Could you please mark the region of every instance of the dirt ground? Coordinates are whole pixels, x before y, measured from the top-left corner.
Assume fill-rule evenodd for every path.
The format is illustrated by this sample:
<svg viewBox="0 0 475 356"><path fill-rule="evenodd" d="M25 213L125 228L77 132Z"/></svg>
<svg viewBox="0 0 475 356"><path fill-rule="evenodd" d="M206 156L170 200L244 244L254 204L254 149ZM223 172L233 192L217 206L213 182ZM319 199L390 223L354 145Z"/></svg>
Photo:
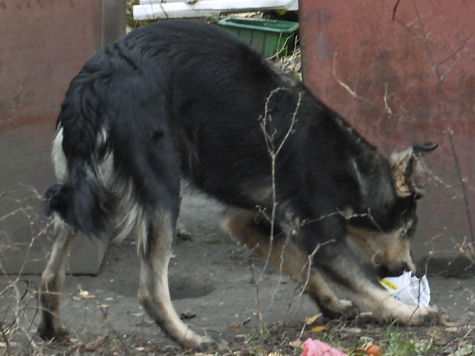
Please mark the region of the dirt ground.
<svg viewBox="0 0 475 356"><path fill-rule="evenodd" d="M284 355L301 355L297 341L310 337L326 340L348 351L363 339L370 338L378 343L387 342L388 334L387 326L365 322L361 319L351 322L318 320L311 326L305 325L305 318L319 314L318 309L308 297L301 294L292 282L269 266L262 276L263 261L244 247L239 245L219 229L218 220L222 207L189 189L185 189L180 220L190 234L185 238L177 238L174 257L170 267L170 285L175 307L192 329L227 343L227 348L218 354L241 355L263 355L271 352ZM35 291L39 282L39 276L23 276L16 283L17 291L12 287L17 276L0 276L0 353L21 354L75 354L83 352L100 355L145 354L176 355L189 353L166 338L145 313L136 297L138 282L138 264L135 241L126 240L119 245L110 245L98 276L68 276L63 297L62 318L70 333L68 342L47 344L37 338L34 331L39 320L36 310L37 305ZM449 316L450 323L442 326L408 328L393 326L389 328L414 339L435 343L433 354L449 355L461 350L470 350L465 346L474 344L475 304L475 277L460 279L429 275L433 303ZM310 330L317 326L325 326L319 333Z"/></svg>

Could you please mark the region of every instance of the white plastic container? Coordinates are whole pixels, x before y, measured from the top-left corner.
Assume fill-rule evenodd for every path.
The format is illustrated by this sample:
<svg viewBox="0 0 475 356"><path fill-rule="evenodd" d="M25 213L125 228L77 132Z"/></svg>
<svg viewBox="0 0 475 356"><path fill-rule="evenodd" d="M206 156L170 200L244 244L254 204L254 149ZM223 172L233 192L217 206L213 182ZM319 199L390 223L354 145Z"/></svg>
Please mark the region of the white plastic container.
<svg viewBox="0 0 475 356"><path fill-rule="evenodd" d="M262 10L271 10L269 9L294 11L298 10L298 0L201 0L195 1L189 0L173 1L149 0L141 0L139 5L133 5L133 16L135 20L146 20L164 18L208 17L216 16L222 13L232 13Z"/></svg>
<svg viewBox="0 0 475 356"><path fill-rule="evenodd" d="M413 276L411 272L404 272L401 276L395 277L386 277L379 282L397 299L408 305L421 306L428 306L430 302L430 289L426 274L419 279L417 277Z"/></svg>

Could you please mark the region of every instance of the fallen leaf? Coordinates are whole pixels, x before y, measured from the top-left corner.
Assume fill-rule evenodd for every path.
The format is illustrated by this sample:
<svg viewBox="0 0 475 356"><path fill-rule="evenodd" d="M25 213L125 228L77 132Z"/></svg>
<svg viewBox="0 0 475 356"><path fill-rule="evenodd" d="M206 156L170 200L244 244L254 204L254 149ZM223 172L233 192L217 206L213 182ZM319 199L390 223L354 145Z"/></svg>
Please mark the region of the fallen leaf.
<svg viewBox="0 0 475 356"><path fill-rule="evenodd" d="M289 342L289 346L294 349L299 349L303 347L303 344L301 340L294 340L296 341L291 341Z"/></svg>
<svg viewBox="0 0 475 356"><path fill-rule="evenodd" d="M95 297L95 295L89 293L88 291L80 289L80 290L78 294L79 297L83 299L94 299Z"/></svg>
<svg viewBox="0 0 475 356"><path fill-rule="evenodd" d="M79 351L82 352L93 352L98 350L101 346L105 344L107 337L108 336L103 336L89 342L80 345Z"/></svg>
<svg viewBox="0 0 475 356"><path fill-rule="evenodd" d="M449 333L459 333L460 329L459 331L459 328L455 327L447 327L449 328L445 328L445 331Z"/></svg>
<svg viewBox="0 0 475 356"><path fill-rule="evenodd" d="M346 327L342 329L342 331L352 334L358 334L362 333L362 329L357 327Z"/></svg>
<svg viewBox="0 0 475 356"><path fill-rule="evenodd" d="M459 326L459 323L457 322L451 322L447 320L445 320L442 325L448 327L455 327ZM441 317L445 317L444 316L448 318L448 316L444 314L442 314Z"/></svg>
<svg viewBox="0 0 475 356"><path fill-rule="evenodd" d="M313 328L312 327L311 332L316 333L317 333L328 330L329 328L329 326L317 326Z"/></svg>
<svg viewBox="0 0 475 356"><path fill-rule="evenodd" d="M239 324L232 324L228 327L235 329L239 328L242 326Z"/></svg>
<svg viewBox="0 0 475 356"><path fill-rule="evenodd" d="M318 319L322 316L322 313L320 313L311 317L307 317L305 320L307 326L309 326L313 324Z"/></svg>

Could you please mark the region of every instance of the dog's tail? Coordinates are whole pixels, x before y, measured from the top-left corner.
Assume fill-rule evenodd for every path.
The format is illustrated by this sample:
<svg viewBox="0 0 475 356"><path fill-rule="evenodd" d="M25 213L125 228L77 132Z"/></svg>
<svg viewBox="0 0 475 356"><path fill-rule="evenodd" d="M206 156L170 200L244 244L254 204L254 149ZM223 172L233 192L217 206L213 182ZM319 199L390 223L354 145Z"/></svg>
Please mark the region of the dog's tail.
<svg viewBox="0 0 475 356"><path fill-rule="evenodd" d="M68 224L87 235L93 235L97 236L105 229L105 223L110 212L107 195L102 187L93 179L84 179L72 180L66 183L60 183L50 186L45 193L46 203L46 211L48 215L56 213Z"/></svg>
<svg viewBox="0 0 475 356"><path fill-rule="evenodd" d="M94 83L85 81L84 73L80 73L71 83L62 106L57 125L57 132L53 148L53 159L58 183L49 187L45 193L46 203L46 210L48 214L57 213L63 220L74 228L88 235L98 235L105 227L104 225L111 210L111 197L104 185L104 178L100 170L107 156L107 143L103 136L103 116L100 99L94 91Z"/></svg>

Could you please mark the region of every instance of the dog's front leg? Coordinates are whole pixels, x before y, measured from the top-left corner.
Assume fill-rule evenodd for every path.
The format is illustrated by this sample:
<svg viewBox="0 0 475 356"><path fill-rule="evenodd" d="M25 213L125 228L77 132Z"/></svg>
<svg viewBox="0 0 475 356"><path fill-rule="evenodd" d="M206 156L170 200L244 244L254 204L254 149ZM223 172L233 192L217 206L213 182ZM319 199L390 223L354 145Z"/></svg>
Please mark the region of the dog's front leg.
<svg viewBox="0 0 475 356"><path fill-rule="evenodd" d="M351 297L358 305L371 312L375 318L385 322L393 320L405 325L421 325L434 323L439 320L439 315L436 308L432 307L426 307L412 306L405 304L391 296L377 281L376 275L372 276L369 272L364 271L358 262L347 248L343 246L338 246L340 253L334 257L332 261L324 266L324 268L328 275L345 288L350 293Z"/></svg>
<svg viewBox="0 0 475 356"><path fill-rule="evenodd" d="M278 270L286 274L308 293L315 301L324 315L331 318L342 316L350 318L356 315L359 310L349 301L338 298L333 292L322 275L317 269L313 268L311 259L303 250L298 248L290 239L283 236L275 236L271 247L269 234L264 233L256 222L255 212L239 211L233 211L229 210L227 215L223 220L222 227L249 247L257 252L265 259L269 258L270 263Z"/></svg>
<svg viewBox="0 0 475 356"><path fill-rule="evenodd" d="M62 339L68 333L62 324L59 317L60 311L60 298L64 283L66 264L71 242L73 237L73 232L59 217L55 217L55 227L56 235L49 261L42 275L42 279L40 295L41 313L41 318L38 330L39 336L46 340L54 339Z"/></svg>
<svg viewBox="0 0 475 356"><path fill-rule="evenodd" d="M168 279L168 267L172 251L172 246L175 222L165 214L160 216L148 225L147 231L142 231L139 235L139 253L141 261L140 266L140 279L138 295L140 301L149 315L162 329L166 333L173 339L183 346L198 349L205 348L212 344L212 340L208 338L199 336L192 331L181 321L172 304L169 290Z"/></svg>

